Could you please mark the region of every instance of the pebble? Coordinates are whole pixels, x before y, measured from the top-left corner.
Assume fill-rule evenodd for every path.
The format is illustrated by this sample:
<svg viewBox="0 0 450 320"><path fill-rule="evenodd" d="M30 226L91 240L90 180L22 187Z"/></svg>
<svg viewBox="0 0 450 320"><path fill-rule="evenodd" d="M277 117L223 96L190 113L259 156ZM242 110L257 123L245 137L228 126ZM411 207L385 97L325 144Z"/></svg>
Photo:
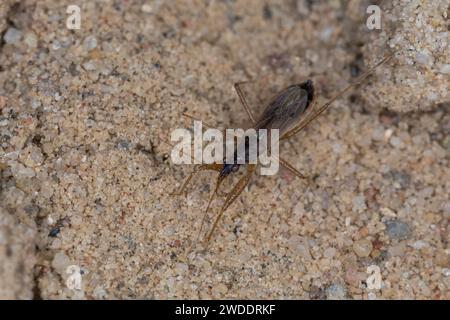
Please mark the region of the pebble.
<svg viewBox="0 0 450 320"><path fill-rule="evenodd" d="M368 296L368 300L376 300L377 298L376 294L372 292L370 292L369 294L368 292L367 298Z"/></svg>
<svg viewBox="0 0 450 320"><path fill-rule="evenodd" d="M33 169L26 167L22 164L17 162L11 162L10 165L11 172L13 176L19 179L22 178L30 178L35 176L35 173Z"/></svg>
<svg viewBox="0 0 450 320"><path fill-rule="evenodd" d="M393 136L392 136L389 141L390 144L395 148L399 148L403 147L403 143L399 137Z"/></svg>
<svg viewBox="0 0 450 320"><path fill-rule="evenodd" d="M96 66L95 62L91 61L86 61L88 62L83 63L83 68L87 71L92 71L96 70Z"/></svg>
<svg viewBox="0 0 450 320"><path fill-rule="evenodd" d="M291 237L290 238L288 242L288 246L302 258L306 261L310 261L313 259L312 258L307 241L300 237L296 235L295 235Z"/></svg>
<svg viewBox="0 0 450 320"><path fill-rule="evenodd" d="M175 271L179 274L183 274L187 272L188 270L188 265L183 263L177 263L175 266Z"/></svg>
<svg viewBox="0 0 450 320"><path fill-rule="evenodd" d="M418 240L419 241L415 241L412 245L413 248L417 250L424 249L422 248L428 247L428 243L426 241Z"/></svg>
<svg viewBox="0 0 450 320"><path fill-rule="evenodd" d="M66 273L67 267L72 264L70 259L65 253L61 252L57 252L54 257L52 261L52 266L55 270L57 272L61 275L65 275Z"/></svg>
<svg viewBox="0 0 450 320"><path fill-rule="evenodd" d="M389 218L394 218L396 217L396 213L392 210L390 208L384 207L380 209L381 214L384 216L391 217Z"/></svg>
<svg viewBox="0 0 450 320"><path fill-rule="evenodd" d="M54 40L52 43L52 49L56 51L60 49L61 48L61 44L58 40Z"/></svg>
<svg viewBox="0 0 450 320"><path fill-rule="evenodd" d="M344 277L345 282L349 285L353 287L358 287L360 283L363 279L355 266L350 266L346 271Z"/></svg>
<svg viewBox="0 0 450 320"><path fill-rule="evenodd" d="M391 172L390 172L395 182L399 184L401 188L407 188L409 185L411 181L411 177L407 172L403 171L395 170L391 170Z"/></svg>
<svg viewBox="0 0 450 320"><path fill-rule="evenodd" d="M353 251L360 257L368 257L372 251L373 247L372 243L370 240L366 239L360 239L362 240L355 241L353 244Z"/></svg>
<svg viewBox="0 0 450 320"><path fill-rule="evenodd" d="M449 74L450 72L450 64L443 64L440 68L440 73L445 74Z"/></svg>
<svg viewBox="0 0 450 320"><path fill-rule="evenodd" d="M83 45L85 48L85 49L89 51L95 49L97 46L97 39L93 36L89 36L87 37L86 37L83 43Z"/></svg>
<svg viewBox="0 0 450 320"><path fill-rule="evenodd" d="M145 13L151 13L153 10L152 6L149 4L143 4L141 7L141 11Z"/></svg>
<svg viewBox="0 0 450 320"><path fill-rule="evenodd" d="M450 269L446 268L443 268L442 270L442 274L447 277L449 277L450 275Z"/></svg>
<svg viewBox="0 0 450 320"><path fill-rule="evenodd" d="M336 251L337 250L332 247L328 248L324 251L324 257L330 259L334 257L336 252Z"/></svg>
<svg viewBox="0 0 450 320"><path fill-rule="evenodd" d="M409 237L411 233L411 230L408 224L399 220L389 220L385 222L386 230L386 232L390 239L394 239L399 240L405 239Z"/></svg>
<svg viewBox="0 0 450 320"><path fill-rule="evenodd" d="M228 290L227 286L221 283L212 288L212 292L213 296L221 296L225 295L228 291Z"/></svg>
<svg viewBox="0 0 450 320"><path fill-rule="evenodd" d="M404 256L406 250L406 246L402 243L397 245L396 245L389 248L388 251L389 255L393 257L400 257Z"/></svg>
<svg viewBox="0 0 450 320"><path fill-rule="evenodd" d="M107 293L105 289L101 287L96 287L93 291L93 297L97 299L105 299L107 297Z"/></svg>
<svg viewBox="0 0 450 320"><path fill-rule="evenodd" d="M363 211L368 208L367 207L365 201L365 197L362 195L358 195L352 199L353 209L353 210L358 212Z"/></svg>
<svg viewBox="0 0 450 320"><path fill-rule="evenodd" d="M10 27L6 32L4 35L3 40L4 38L5 43L9 44L13 44L19 41L22 35L22 32L19 30L13 27Z"/></svg>
<svg viewBox="0 0 450 320"><path fill-rule="evenodd" d="M326 290L326 295L328 300L340 300L345 299L346 294L346 290L345 287L340 284L331 284Z"/></svg>
<svg viewBox="0 0 450 320"><path fill-rule="evenodd" d="M428 52L424 51L422 52L418 52L416 55L416 61L421 64L429 65L433 63L433 58Z"/></svg>
<svg viewBox="0 0 450 320"><path fill-rule="evenodd" d="M7 102L7 98L5 96L1 96L0 94L0 110L4 108L5 107Z"/></svg>
<svg viewBox="0 0 450 320"><path fill-rule="evenodd" d="M20 155L20 159L21 161L25 166L33 168L39 166L43 163L44 159L43 155L39 147L32 145L27 147L23 150L22 151Z"/></svg>
<svg viewBox="0 0 450 320"><path fill-rule="evenodd" d="M35 34L31 32L29 32L25 35L24 39L24 43L29 47L32 48L36 48L38 44L38 40Z"/></svg>

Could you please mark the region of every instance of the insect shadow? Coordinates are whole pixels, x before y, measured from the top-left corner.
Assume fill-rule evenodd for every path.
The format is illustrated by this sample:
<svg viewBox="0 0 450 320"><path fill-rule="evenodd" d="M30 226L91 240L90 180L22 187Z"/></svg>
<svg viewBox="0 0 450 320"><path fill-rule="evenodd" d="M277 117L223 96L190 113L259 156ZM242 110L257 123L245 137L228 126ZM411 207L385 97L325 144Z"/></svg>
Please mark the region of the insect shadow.
<svg viewBox="0 0 450 320"><path fill-rule="evenodd" d="M357 80L348 85L323 105L317 107L313 80L307 80L298 84L294 84L289 86L273 97L262 113L260 117L256 118L251 110L244 94L241 86L248 82L240 82L235 84L234 87L254 129L259 133L259 129L279 129L279 140L285 140L300 132L325 111L328 109L333 102L342 96L353 87L360 84L380 66L392 58L396 52L388 55L361 75ZM186 195L186 189L193 176L202 171L209 170L218 172L216 185L211 195L203 217L198 236L199 238L208 212L215 195L218 195L219 187L226 178L238 170L240 166L246 166L246 172L232 188L230 192L225 193L225 201L216 217L210 230L206 235L205 239L206 245L210 242L212 236L221 218L230 205L234 202L248 184L255 171L257 165L246 162L245 164L224 161L224 163L202 164L195 165L191 174L186 179L179 190L171 195ZM289 171L299 178L305 179L306 177L292 165L281 157L278 157L279 163ZM184 113L183 115L194 120L200 120L191 115Z"/></svg>

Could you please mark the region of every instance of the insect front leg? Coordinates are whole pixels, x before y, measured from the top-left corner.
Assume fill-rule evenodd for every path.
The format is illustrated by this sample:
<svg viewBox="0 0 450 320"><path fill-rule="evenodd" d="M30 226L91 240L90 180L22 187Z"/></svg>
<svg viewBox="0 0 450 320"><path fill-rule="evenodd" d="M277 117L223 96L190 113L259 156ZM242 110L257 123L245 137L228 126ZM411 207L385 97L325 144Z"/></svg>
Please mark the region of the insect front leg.
<svg viewBox="0 0 450 320"><path fill-rule="evenodd" d="M221 209L213 224L213 225L206 238L206 244L210 241L213 233L217 227L219 221L226 210L236 199L242 192L248 183L255 170L256 166L249 164L247 167L247 174L238 181L238 182L228 194L224 204Z"/></svg>

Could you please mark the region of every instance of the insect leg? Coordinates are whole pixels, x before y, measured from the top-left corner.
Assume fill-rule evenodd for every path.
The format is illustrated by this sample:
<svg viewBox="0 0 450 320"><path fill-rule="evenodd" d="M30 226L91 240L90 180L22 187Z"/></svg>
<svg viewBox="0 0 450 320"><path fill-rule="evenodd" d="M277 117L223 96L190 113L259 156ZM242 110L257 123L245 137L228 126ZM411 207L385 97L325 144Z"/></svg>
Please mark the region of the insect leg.
<svg viewBox="0 0 450 320"><path fill-rule="evenodd" d="M244 94L241 88L241 85L251 82L252 81L245 81L243 82L239 82L234 84L234 87L239 97L242 104L243 104L244 108L248 115L253 125L257 124L256 123L256 120L247 102Z"/></svg>
<svg viewBox="0 0 450 320"><path fill-rule="evenodd" d="M199 238L201 233L203 229L204 224L206 220L206 217L213 199L214 199L214 197L218 192L219 187L224 179L225 177L226 176L221 176L219 175L217 180L216 182L216 186L213 192L210 197L209 201L203 216L199 231L195 243L198 243Z"/></svg>
<svg viewBox="0 0 450 320"><path fill-rule="evenodd" d="M247 165L247 174L239 180L237 184L233 188L226 198L225 202L220 211L213 224L213 225L206 238L206 242L209 242L221 218L225 211L236 199L242 192L248 183L251 177L255 170L256 165Z"/></svg>
<svg viewBox="0 0 450 320"><path fill-rule="evenodd" d="M284 159L280 157L279 160L281 165L296 176L302 179L307 179L304 175L293 166L285 160Z"/></svg>
<svg viewBox="0 0 450 320"><path fill-rule="evenodd" d="M201 121L203 124L204 125L209 128L213 128L214 127L208 124L209 123L204 122L199 118L184 112L183 111L182 115L193 120L197 121Z"/></svg>
<svg viewBox="0 0 450 320"><path fill-rule="evenodd" d="M320 107L316 110L311 112L306 118L297 125L285 133L280 139L286 139L294 135L302 130L328 108L332 103L343 95L353 87L361 83L370 75L374 72L374 70L392 58L395 54L395 52L384 58L379 62L359 77L355 82L350 84L338 93L326 103Z"/></svg>
<svg viewBox="0 0 450 320"><path fill-rule="evenodd" d="M174 192L170 194L173 195L186 195L185 190L186 189L188 184L195 174L196 174L201 171L207 170L220 171L222 166L219 164L202 164L200 165L195 165L194 169L186 179L178 192Z"/></svg>

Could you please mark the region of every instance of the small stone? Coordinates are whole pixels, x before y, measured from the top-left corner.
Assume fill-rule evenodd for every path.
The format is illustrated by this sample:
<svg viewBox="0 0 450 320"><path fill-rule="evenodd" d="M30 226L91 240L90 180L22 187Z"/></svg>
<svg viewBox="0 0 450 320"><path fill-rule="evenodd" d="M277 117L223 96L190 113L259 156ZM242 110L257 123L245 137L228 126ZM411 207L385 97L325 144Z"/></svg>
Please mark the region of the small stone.
<svg viewBox="0 0 450 320"><path fill-rule="evenodd" d="M10 27L6 32L3 38L6 44L13 44L19 41L22 35L22 32L19 30L13 27Z"/></svg>
<svg viewBox="0 0 450 320"><path fill-rule="evenodd" d="M355 241L353 244L353 249L356 254L360 257L368 257L370 254L373 248L372 242L370 240L366 239L360 239L362 240Z"/></svg>
<svg viewBox="0 0 450 320"><path fill-rule="evenodd" d="M92 71L96 70L96 65L94 61L88 61L84 63L83 64L83 68L87 71Z"/></svg>
<svg viewBox="0 0 450 320"><path fill-rule="evenodd" d="M396 217L396 213L392 210L389 208L385 207L380 209L382 215L385 216L389 217L394 218Z"/></svg>
<svg viewBox="0 0 450 320"><path fill-rule="evenodd" d="M424 249L422 248L428 247L428 243L426 241L418 240L419 241L415 241L412 245L413 248L417 250Z"/></svg>
<svg viewBox="0 0 450 320"><path fill-rule="evenodd" d="M10 165L11 171L14 177L18 179L23 178L30 178L35 176L35 173L33 169L25 167L23 164L16 162L11 162Z"/></svg>
<svg viewBox="0 0 450 320"><path fill-rule="evenodd" d="M330 259L334 257L336 252L336 250L332 247L328 248L324 251L324 257Z"/></svg>
<svg viewBox="0 0 450 320"><path fill-rule="evenodd" d="M58 40L54 40L52 43L52 50L58 51L56 50L59 50L61 48L61 44Z"/></svg>
<svg viewBox="0 0 450 320"><path fill-rule="evenodd" d="M164 237L165 236L170 236L174 234L175 233L175 229L173 225L170 225L166 227L163 230Z"/></svg>
<svg viewBox="0 0 450 320"><path fill-rule="evenodd" d="M326 295L328 300L341 300L345 299L346 294L346 290L345 287L340 284L331 284L326 290Z"/></svg>
<svg viewBox="0 0 450 320"><path fill-rule="evenodd" d="M450 275L450 269L446 268L444 268L442 269L442 273L445 277L449 277Z"/></svg>
<svg viewBox="0 0 450 320"><path fill-rule="evenodd" d="M393 257L400 257L404 256L406 250L406 246L402 243L395 246L390 247L388 250L389 255Z"/></svg>
<svg viewBox="0 0 450 320"><path fill-rule="evenodd" d="M227 286L221 283L212 288L212 292L213 296L221 296L225 295L228 291L228 290Z"/></svg>
<svg viewBox="0 0 450 320"><path fill-rule="evenodd" d="M129 150L130 148L130 143L126 140L122 140L122 139L117 142L117 148L120 150Z"/></svg>
<svg viewBox="0 0 450 320"><path fill-rule="evenodd" d="M395 148L399 148L403 147L403 143L399 137L393 136L392 136L389 141L392 147L393 146Z"/></svg>
<svg viewBox="0 0 450 320"><path fill-rule="evenodd" d="M325 300L327 296L325 290L316 286L311 286L310 289L309 294L309 298L312 300Z"/></svg>
<svg viewBox="0 0 450 320"><path fill-rule="evenodd" d="M38 40L35 34L31 32L27 32L24 38L24 42L28 47L32 48L36 48L38 44Z"/></svg>
<svg viewBox="0 0 450 320"><path fill-rule="evenodd" d="M421 64L429 65L433 63L433 58L428 52L424 51L422 52L420 52L416 53L416 61Z"/></svg>
<svg viewBox="0 0 450 320"><path fill-rule="evenodd" d="M149 4L143 4L141 7L141 11L145 13L151 13L153 10L152 6Z"/></svg>
<svg viewBox="0 0 450 320"><path fill-rule="evenodd" d="M22 150L21 154L20 155L20 160L25 166L33 168L39 166L43 163L44 160L43 155L41 151L37 146L31 145Z"/></svg>
<svg viewBox="0 0 450 320"><path fill-rule="evenodd" d="M440 73L445 74L449 74L450 72L450 64L443 64L440 68L440 70L439 68Z"/></svg>
<svg viewBox="0 0 450 320"><path fill-rule="evenodd" d="M0 110L4 108L5 107L7 102L7 98L5 96L1 96L0 94Z"/></svg>
<svg viewBox="0 0 450 320"><path fill-rule="evenodd" d="M95 49L97 46L97 39L93 36L89 36L87 37L86 37L83 43L83 45L85 48L85 49L89 51Z"/></svg>
<svg viewBox="0 0 450 320"><path fill-rule="evenodd" d="M104 288L100 287L96 287L93 291L93 297L97 299L103 299L107 297L107 293Z"/></svg>
<svg viewBox="0 0 450 320"><path fill-rule="evenodd" d="M357 267L351 266L349 267L348 267L345 273L344 278L345 282L349 285L356 288L359 287L361 280L363 280L360 274L356 268Z"/></svg>
<svg viewBox="0 0 450 320"><path fill-rule="evenodd" d="M367 298L368 296L368 300L376 300L377 298L376 294L372 292L370 292L369 294L368 292Z"/></svg>
<svg viewBox="0 0 450 320"><path fill-rule="evenodd" d="M375 259L381 256L381 251L377 249L376 249L372 251L370 256L374 259Z"/></svg>
<svg viewBox="0 0 450 320"><path fill-rule="evenodd" d="M363 211L368 208L367 207L365 201L365 197L362 195L358 195L352 199L353 209L353 210L358 212Z"/></svg>
<svg viewBox="0 0 450 320"><path fill-rule="evenodd" d="M182 274L188 271L188 265L186 264L181 263L177 263L175 266L175 270L178 274Z"/></svg>
<svg viewBox="0 0 450 320"><path fill-rule="evenodd" d="M395 239L400 240L405 239L409 237L411 233L411 230L408 224L403 222L399 220L389 220L385 222L386 230L386 232L390 239Z"/></svg>
<svg viewBox="0 0 450 320"><path fill-rule="evenodd" d="M296 235L293 236L289 238L288 244L289 248L296 253L302 258L306 261L311 261L312 259L308 244L306 240Z"/></svg>
<svg viewBox="0 0 450 320"><path fill-rule="evenodd" d="M57 272L61 275L66 275L66 271L68 266L72 264L70 259L65 253L61 252L57 252L54 257L52 261L52 266L55 270Z"/></svg>
<svg viewBox="0 0 450 320"><path fill-rule="evenodd" d="M399 184L401 188L407 188L409 185L411 181L411 177L407 172L403 171L395 170L393 170L390 172L394 181Z"/></svg>

